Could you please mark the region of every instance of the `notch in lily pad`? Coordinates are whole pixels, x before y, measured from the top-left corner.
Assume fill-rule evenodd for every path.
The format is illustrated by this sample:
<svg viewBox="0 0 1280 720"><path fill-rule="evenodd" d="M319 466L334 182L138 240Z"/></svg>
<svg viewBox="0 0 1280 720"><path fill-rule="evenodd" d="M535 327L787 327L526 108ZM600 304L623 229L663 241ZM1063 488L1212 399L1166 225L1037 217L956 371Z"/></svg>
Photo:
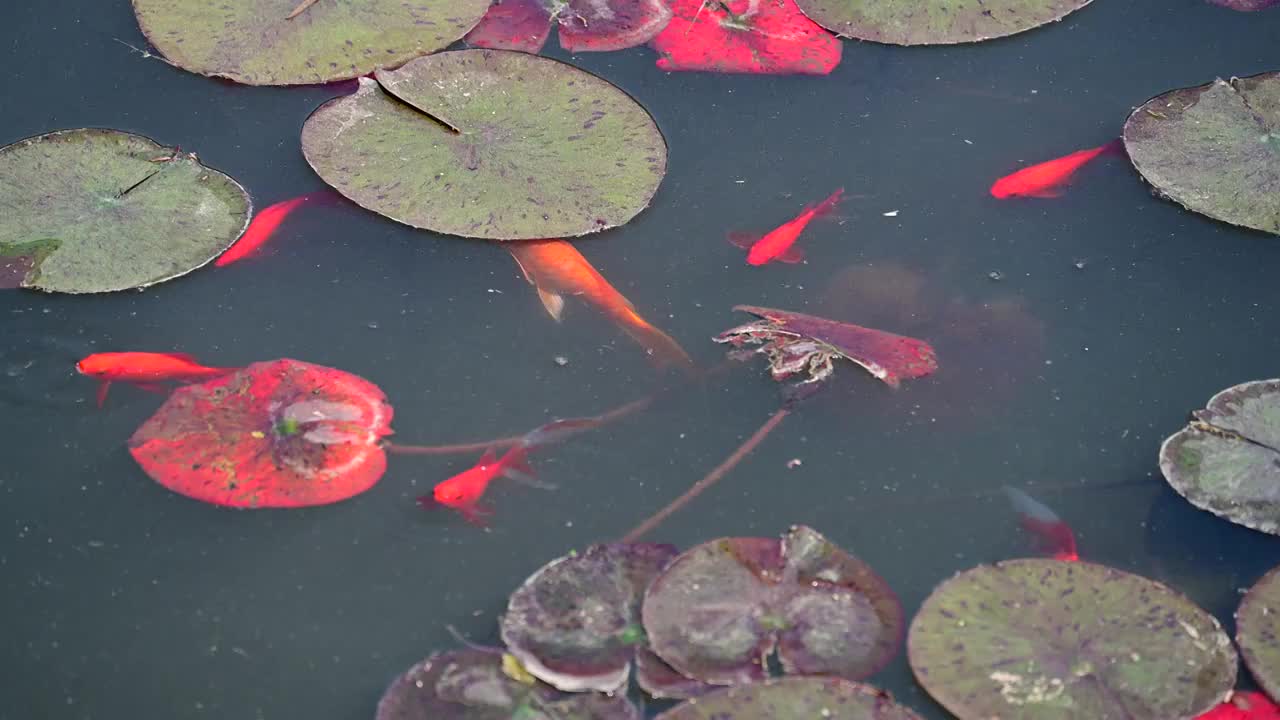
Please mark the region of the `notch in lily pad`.
<svg viewBox="0 0 1280 720"><path fill-rule="evenodd" d="M794 526L781 538L720 538L695 547L675 558L651 584L643 599L642 618L653 652L681 674L714 685L731 685L762 680L770 674L763 660L775 650L785 673L831 675L856 680L874 674L891 660L899 648L904 621L901 605L892 590L871 568L807 526Z"/></svg>
<svg viewBox="0 0 1280 720"><path fill-rule="evenodd" d="M553 27L558 26L560 47L569 52L615 51L642 45L664 29L671 18L671 11L663 0L494 0L484 18L464 38L468 44L478 48L512 50L533 53L541 51Z"/></svg>

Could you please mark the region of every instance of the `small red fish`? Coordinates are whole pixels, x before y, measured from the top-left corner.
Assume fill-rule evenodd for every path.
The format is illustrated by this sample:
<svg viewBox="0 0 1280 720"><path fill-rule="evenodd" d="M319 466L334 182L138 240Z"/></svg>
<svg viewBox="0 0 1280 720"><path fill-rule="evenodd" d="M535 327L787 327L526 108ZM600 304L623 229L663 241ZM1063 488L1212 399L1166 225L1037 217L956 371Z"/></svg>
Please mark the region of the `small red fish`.
<svg viewBox="0 0 1280 720"><path fill-rule="evenodd" d="M1023 169L997 180L990 189L991 195L1000 200L1015 197L1055 198L1063 195L1063 186L1067 184L1079 169L1103 153L1123 154L1123 144L1121 139L1116 139L1102 146L1079 151Z"/></svg>
<svg viewBox="0 0 1280 720"><path fill-rule="evenodd" d="M538 483L532 479L532 471L526 460L528 447L522 443L513 447L499 459L492 449L486 451L476 465L437 484L431 496L422 496L417 499L419 506L427 508L437 505L448 507L461 513L468 522L483 526L482 516L491 513L478 504L491 482L498 477L505 477L533 486L553 490L553 486Z"/></svg>
<svg viewBox="0 0 1280 720"><path fill-rule="evenodd" d="M1253 691L1234 691L1230 699L1201 715L1197 716L1197 720L1280 720L1280 708L1267 697L1261 693Z"/></svg>
<svg viewBox="0 0 1280 720"><path fill-rule="evenodd" d="M159 383L165 381L189 381L204 380L233 372L239 368L223 368L202 366L192 355L182 353L119 352L91 354L75 364L78 373L99 379L101 383L97 395L97 404L100 408L104 403L111 383L118 381L135 383L146 390L160 391Z"/></svg>
<svg viewBox="0 0 1280 720"><path fill-rule="evenodd" d="M1074 533L1068 524L1063 521L1048 507L1018 489L1007 486L1003 488L1013 507L1020 517L1020 525L1035 537L1042 550L1055 559L1074 562L1079 560Z"/></svg>
<svg viewBox="0 0 1280 720"><path fill-rule="evenodd" d="M215 267L224 267L254 254L270 239L279 227L296 209L309 202L333 197L331 191L317 191L273 204L255 215L246 230L234 244L214 261Z"/></svg>
<svg viewBox="0 0 1280 720"><path fill-rule="evenodd" d="M843 195L843 188L839 188L825 200L815 205L807 207L797 216L762 237L748 233L734 232L729 235L729 243L748 250L747 263L755 267L776 260L788 263L797 263L803 260L803 250L794 244L801 233L813 219L830 214Z"/></svg>

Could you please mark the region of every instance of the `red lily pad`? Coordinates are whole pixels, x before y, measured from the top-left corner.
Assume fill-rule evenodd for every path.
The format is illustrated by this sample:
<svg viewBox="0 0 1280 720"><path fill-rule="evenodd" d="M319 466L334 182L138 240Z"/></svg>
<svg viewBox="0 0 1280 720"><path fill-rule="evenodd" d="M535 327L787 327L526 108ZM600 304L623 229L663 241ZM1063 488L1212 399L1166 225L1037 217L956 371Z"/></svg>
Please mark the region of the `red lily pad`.
<svg viewBox="0 0 1280 720"><path fill-rule="evenodd" d="M466 36L465 41L475 47L538 53L548 38L553 21L560 26L559 41L562 48L570 52L613 51L645 44L661 31L671 19L671 12L662 0L546 0L495 0L481 22Z"/></svg>
<svg viewBox="0 0 1280 720"><path fill-rule="evenodd" d="M764 660L776 647L783 670L789 674L824 674L859 680L880 670L897 652L902 639L903 611L895 594L871 568L807 526L795 526L780 540L761 538L720 538L690 549L667 565L646 591L641 615L653 652L682 675L716 685L728 685L761 680L769 674Z"/></svg>
<svg viewBox="0 0 1280 720"><path fill-rule="evenodd" d="M793 0L675 0L672 4L673 17L664 30L650 41L650 46L662 56L657 61L657 68L670 71L705 71L725 73L827 75L839 64L843 52L840 41L803 14Z"/></svg>
<svg viewBox="0 0 1280 720"><path fill-rule="evenodd" d="M378 704L375 720L500 720L504 718L559 720L641 720L642 716L634 705L623 695L611 696L598 693L563 693L519 671L512 672L501 653L472 649L432 655L409 669L389 686Z"/></svg>
<svg viewBox="0 0 1280 720"><path fill-rule="evenodd" d="M918 378L934 372L938 366L935 352L928 342L883 331L798 313L760 307L740 305L733 309L756 315L763 319L732 328L715 337L713 341L741 347L746 344L762 344L755 352L768 354L773 378L778 381L806 372L810 375L802 384L822 381L833 372L832 360L839 356L852 361L892 387L898 387L903 379Z"/></svg>
<svg viewBox="0 0 1280 720"><path fill-rule="evenodd" d="M645 635L639 620L642 595L652 578L678 553L675 546L643 543L596 545L548 563L533 574L511 595L507 611L500 623L502 642L533 676L561 690L576 692L587 690L614 692L625 687L635 650L645 644Z"/></svg>
<svg viewBox="0 0 1280 720"><path fill-rule="evenodd" d="M1280 720L1280 708L1263 694L1253 691L1235 691L1231 698L1204 714L1197 716L1196 720Z"/></svg>
<svg viewBox="0 0 1280 720"><path fill-rule="evenodd" d="M686 699L703 695L717 687L701 681L685 676L673 668L646 646L637 649L635 660L636 682L643 691L655 699Z"/></svg>
<svg viewBox="0 0 1280 720"><path fill-rule="evenodd" d="M180 388L129 438L129 451L150 477L177 493L212 504L244 508L313 506L337 502L364 492L378 481L387 467L380 439L392 433L390 427L393 411L380 388L355 375L335 369L288 359L254 363L239 371L205 382Z"/></svg>

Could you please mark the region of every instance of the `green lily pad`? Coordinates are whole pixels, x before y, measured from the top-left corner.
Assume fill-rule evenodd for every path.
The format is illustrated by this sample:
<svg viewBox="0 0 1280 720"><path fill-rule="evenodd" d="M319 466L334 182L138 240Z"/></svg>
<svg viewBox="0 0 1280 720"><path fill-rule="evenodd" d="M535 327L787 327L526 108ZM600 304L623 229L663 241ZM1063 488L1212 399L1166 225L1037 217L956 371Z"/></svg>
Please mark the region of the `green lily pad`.
<svg viewBox="0 0 1280 720"><path fill-rule="evenodd" d="M667 144L650 115L623 91L598 77L551 59L512 51L462 50L420 58L395 71L377 71L377 82L362 78L356 93L329 101L316 110L303 126L302 143L305 157L322 179L355 203L410 226L466 237L506 240L577 236L624 224L647 206L666 171Z"/></svg>
<svg viewBox="0 0 1280 720"><path fill-rule="evenodd" d="M1023 559L977 567L960 573L938 586L923 604L908 632L908 658L918 681L942 706L962 720L1069 720L1189 720L1224 700L1235 684L1238 660L1230 641L1215 618L1178 593L1154 581L1097 564L1046 559Z"/></svg>
<svg viewBox="0 0 1280 720"><path fill-rule="evenodd" d="M1272 698L1280 697L1280 566L1265 574L1246 594L1237 609L1235 616L1237 626L1236 639L1241 655L1255 680Z"/></svg>
<svg viewBox="0 0 1280 720"><path fill-rule="evenodd" d="M1280 72L1269 72L1245 78L1217 79L1209 84L1175 90L1159 95L1136 109L1125 122L1123 136L1126 149L1136 169L1161 194L1188 209L1228 223L1280 235Z"/></svg>
<svg viewBox="0 0 1280 720"><path fill-rule="evenodd" d="M289 19L301 2L292 0L133 0L135 14L146 38L169 62L190 72L229 79L250 85L287 85L323 83L362 76L380 67L395 67L415 57L441 50L463 37L482 18L489 6L489 0L362 0L358 2L319 0Z"/></svg>
<svg viewBox="0 0 1280 720"><path fill-rule="evenodd" d="M248 224L252 204L245 190L231 178L200 163L193 153L180 153L146 138L117 130L75 129L37 136L0 148L0 192L5 210L0 215L0 287L28 287L52 292L93 293L146 287L187 273L208 263L237 240Z"/></svg>
<svg viewBox="0 0 1280 720"><path fill-rule="evenodd" d="M774 679L734 687L724 688L700 696L694 701L686 702L656 716L654 720L780 720L820 718L824 720L919 720L919 716L909 709L896 703L888 693L870 686L832 677L791 677Z"/></svg>
<svg viewBox="0 0 1280 720"><path fill-rule="evenodd" d="M796 0L801 10L817 23L840 36L896 45L932 45L976 42L1016 34L1060 19L1088 4L1093 0Z"/></svg>
<svg viewBox="0 0 1280 720"><path fill-rule="evenodd" d="M1160 450L1160 465L1165 478L1174 489L1194 505L1236 523L1264 532L1280 535L1280 379L1248 382L1223 390L1211 398L1206 409L1196 411L1187 427L1166 439Z"/></svg>

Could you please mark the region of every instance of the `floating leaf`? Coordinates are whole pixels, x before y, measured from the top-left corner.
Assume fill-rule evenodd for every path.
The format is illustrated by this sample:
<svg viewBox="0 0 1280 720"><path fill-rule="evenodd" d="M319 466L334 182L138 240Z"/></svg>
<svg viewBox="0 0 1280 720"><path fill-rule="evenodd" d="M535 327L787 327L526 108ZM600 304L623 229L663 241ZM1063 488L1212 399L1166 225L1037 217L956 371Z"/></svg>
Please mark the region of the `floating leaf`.
<svg viewBox="0 0 1280 720"><path fill-rule="evenodd" d="M1046 718L1089 718L1093 720L1176 720L1192 718L1225 699L1236 681L1237 657L1229 639L1213 617L1182 596L1154 581L1097 564L1043 559L1011 560L962 572L936 587L914 619L908 635L908 658L918 681L942 706L962 720L1040 720Z"/></svg>
<svg viewBox="0 0 1280 720"><path fill-rule="evenodd" d="M827 75L840 63L842 48L840 42L800 12L793 0L674 0L672 7L674 15L664 30L649 43L661 55L656 64L663 71L706 71L727 73Z"/></svg>
<svg viewBox="0 0 1280 720"><path fill-rule="evenodd" d="M675 546L639 543L590 546L583 552L555 559L535 572L512 595L500 625L502 640L512 654L536 677L562 690L576 692L586 690L614 692L626 687L632 657L646 642L639 615L641 598L651 579L678 553Z"/></svg>
<svg viewBox="0 0 1280 720"><path fill-rule="evenodd" d="M853 720L920 720L919 716L909 709L896 703L888 693L870 686L830 677L791 677L774 679L719 690L699 697L696 702L683 703L656 716L655 720L786 720L792 719Z"/></svg>
<svg viewBox="0 0 1280 720"><path fill-rule="evenodd" d="M1167 92L1143 104L1130 115L1123 130L1124 145L1135 167L1157 191L1186 208L1217 220L1280 235L1280 72L1271 72Z"/></svg>
<svg viewBox="0 0 1280 720"><path fill-rule="evenodd" d="M681 674L713 684L735 684L763 679L768 673L763 660L776 648L784 670L791 674L830 674L857 680L879 671L897 652L903 624L902 608L893 592L865 563L848 554L810 528L795 525L780 541L766 538L722 538L694 547L673 560L648 588L641 614L653 652Z"/></svg>
<svg viewBox="0 0 1280 720"><path fill-rule="evenodd" d="M1187 427L1166 439L1160 450L1160 467L1169 484L1195 506L1250 528L1280 536L1280 379L1244 383L1224 390L1211 398L1206 409L1196 411Z"/></svg>
<svg viewBox="0 0 1280 720"><path fill-rule="evenodd" d="M1252 691L1235 691L1230 699L1220 704L1208 712L1197 717L1196 720L1280 720L1280 709L1263 694Z"/></svg>
<svg viewBox="0 0 1280 720"><path fill-rule="evenodd" d="M646 647L637 649L635 661L637 685L650 696L657 699L684 699L701 696L717 687L688 677L677 671Z"/></svg>
<svg viewBox="0 0 1280 720"><path fill-rule="evenodd" d="M248 223L252 205L245 190L231 178L200 163L193 153L181 153L141 136L114 130L80 129L47 133L0 148L0 194L5 200L5 211L0 216L0 287L26 287L55 292L78 293L106 292L145 287L186 274L207 263L238 239Z"/></svg>
<svg viewBox="0 0 1280 720"><path fill-rule="evenodd" d="M928 45L976 42L1016 34L1060 19L1088 4L1093 0L797 0L801 10L820 25L841 36L897 45Z"/></svg>
<svg viewBox="0 0 1280 720"><path fill-rule="evenodd" d="M1280 567L1276 567L1262 577L1244 596L1235 615L1237 625L1236 640L1245 663L1258 684L1271 696L1280 698L1280 632L1277 627L1280 622Z"/></svg>
<svg viewBox="0 0 1280 720"><path fill-rule="evenodd" d="M518 51L536 54L542 50L549 36L551 27L551 9L541 0L494 0L483 18L464 38L469 45L480 48Z"/></svg>
<svg viewBox="0 0 1280 720"><path fill-rule="evenodd" d="M230 375L180 388L129 438L129 451L151 478L177 493L212 504L246 508L313 506L332 503L357 495L373 486L385 472L386 462L380 439L390 434L393 411L379 387L359 377L339 370L287 359L256 363Z"/></svg>
<svg viewBox="0 0 1280 720"><path fill-rule="evenodd" d="M504 670L503 655L481 650L464 650L434 654L405 672L388 687L378 705L375 720L523 720L639 720L642 716L626 697L591 693L566 694L539 682L529 683L513 677Z"/></svg>
<svg viewBox="0 0 1280 720"><path fill-rule="evenodd" d="M1280 0L1208 0L1210 3L1242 12L1260 11L1280 4Z"/></svg>
<svg viewBox="0 0 1280 720"><path fill-rule="evenodd" d="M188 71L254 85L289 85L325 83L365 75L378 68L396 67L415 57L441 50L464 36L486 12L489 0L361 0L357 2L319 0L293 18L288 17L300 0L133 0L134 11L147 40L170 62Z"/></svg>
<svg viewBox="0 0 1280 720"><path fill-rule="evenodd" d="M468 237L505 240L576 236L624 224L647 206L665 172L667 147L651 116L622 91L604 80L560 62L523 53L466 49L420 58L395 71L377 71L378 84L363 78L356 93L324 103L306 122L302 136L304 156L324 181L360 205L408 225Z"/></svg>
<svg viewBox="0 0 1280 720"><path fill-rule="evenodd" d="M644 44L664 28L672 16L663 0L545 0L495 0L483 19L464 39L473 47L538 53L548 38L553 21L560 26L560 46L570 52L620 50Z"/></svg>

